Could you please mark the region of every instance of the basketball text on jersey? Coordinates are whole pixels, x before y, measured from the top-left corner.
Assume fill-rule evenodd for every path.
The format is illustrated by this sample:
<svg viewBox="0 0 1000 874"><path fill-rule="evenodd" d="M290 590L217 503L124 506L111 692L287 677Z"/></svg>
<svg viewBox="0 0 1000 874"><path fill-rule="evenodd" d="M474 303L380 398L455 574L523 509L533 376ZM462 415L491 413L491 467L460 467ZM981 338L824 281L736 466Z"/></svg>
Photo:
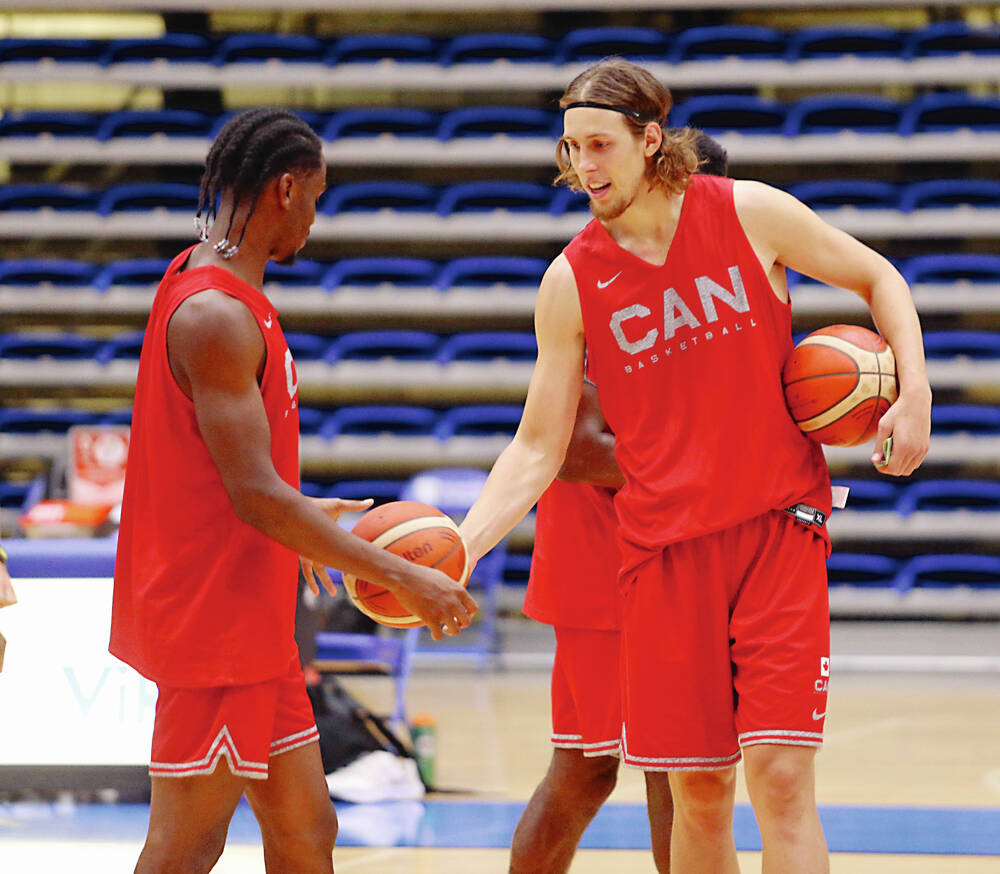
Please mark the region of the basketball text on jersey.
<svg viewBox="0 0 1000 874"><path fill-rule="evenodd" d="M636 303L618 310L612 314L609 327L619 348L634 358L625 362L624 373L631 373L648 365L656 364L676 351L684 352L698 345L699 341L706 342L749 328L754 328L758 325L749 314L750 306L739 267L735 265L728 268L732 291L707 276L698 276L694 280L702 315L701 321L674 287L663 291L662 339L658 325L645 321L654 315L648 306ZM742 319L733 319L716 326L720 319L716 298L737 314L748 314ZM688 328L685 337L672 344L678 329ZM704 325L713 325L712 330L696 331ZM643 335L636 336L646 325L652 325ZM634 320L643 320L638 324L625 326Z"/></svg>

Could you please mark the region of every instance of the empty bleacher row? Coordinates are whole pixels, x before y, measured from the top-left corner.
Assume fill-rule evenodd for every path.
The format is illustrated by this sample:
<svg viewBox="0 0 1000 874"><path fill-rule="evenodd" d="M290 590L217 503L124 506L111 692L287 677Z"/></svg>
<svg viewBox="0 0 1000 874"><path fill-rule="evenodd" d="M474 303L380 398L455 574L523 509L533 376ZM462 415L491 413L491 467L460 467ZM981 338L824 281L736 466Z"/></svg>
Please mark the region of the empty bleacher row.
<svg viewBox="0 0 1000 874"><path fill-rule="evenodd" d="M66 439L57 426L18 429L33 413L125 423L142 322L165 259L191 238L193 184L211 137L256 87L300 112L324 140L331 181L304 260L269 272L265 283L293 346L300 381L304 488L310 493L397 498L403 479L430 465L488 466L509 438L530 374L532 300L542 269L586 218L579 199L549 186L560 123L553 98L589 60L614 51L641 58L676 91L671 123L697 125L720 137L735 169L790 190L848 232L873 240L907 277L924 320L935 405L931 456L912 482L889 482L870 471L869 447L827 448L833 474L853 480L851 507L830 519L837 555L871 557L831 566L833 603L841 613L955 615L970 608L1000 611L984 594L997 587L996 570L962 557L1000 554L996 480L1000 462L1000 369L994 347L1000 325L1000 192L1000 60L996 27L947 22L873 27L845 16L846 26L644 27L637 13L628 27L509 32L457 25L446 32L331 34L328 27L291 34L173 34L150 40L0 41L0 83L18 84L118 86L171 90L168 108L75 106L67 113L24 102L0 117L0 160L11 162L10 186L0 196L0 234L13 257L0 264L0 381L8 427L0 421L0 462L17 488L36 490L40 470L50 484ZM797 332L835 321L868 321L857 296L790 276ZM31 353L32 333L74 326L81 359ZM507 581L522 581L533 530L529 520L512 534ZM918 558L955 557L947 572L924 572ZM166 200L148 199L154 179ZM489 332L495 345L473 352Z"/></svg>

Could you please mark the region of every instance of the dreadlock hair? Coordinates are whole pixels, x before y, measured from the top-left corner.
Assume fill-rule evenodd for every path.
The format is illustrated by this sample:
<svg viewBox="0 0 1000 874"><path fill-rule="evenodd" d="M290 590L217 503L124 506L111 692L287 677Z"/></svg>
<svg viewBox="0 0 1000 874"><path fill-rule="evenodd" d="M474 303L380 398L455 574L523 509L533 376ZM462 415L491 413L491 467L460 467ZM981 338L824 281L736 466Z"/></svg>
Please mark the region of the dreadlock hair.
<svg viewBox="0 0 1000 874"><path fill-rule="evenodd" d="M224 241L219 250L225 257L231 257L242 241L260 195L267 183L276 176L289 171L318 169L322 164L322 141L310 127L294 113L282 109L260 108L240 113L227 121L220 130L208 154L200 185L199 203L195 221L204 238L206 234L202 224L203 213L206 226L217 217L218 203L223 192L231 194L233 202ZM251 204L237 242L231 247L228 243L238 205L247 201Z"/></svg>
<svg viewBox="0 0 1000 874"><path fill-rule="evenodd" d="M647 179L671 193L680 193L686 189L690 175L696 172L699 162L694 133L687 128L666 128L667 116L674 103L670 90L644 68L620 57L614 56L604 59L583 71L569 84L558 104L564 110L573 104L598 105L620 112L636 139L643 137L647 123L657 122L663 130L663 139L660 148L647 164ZM559 173L553 184L564 184L576 191L582 190L582 186L571 164L566 138L560 138L555 152Z"/></svg>

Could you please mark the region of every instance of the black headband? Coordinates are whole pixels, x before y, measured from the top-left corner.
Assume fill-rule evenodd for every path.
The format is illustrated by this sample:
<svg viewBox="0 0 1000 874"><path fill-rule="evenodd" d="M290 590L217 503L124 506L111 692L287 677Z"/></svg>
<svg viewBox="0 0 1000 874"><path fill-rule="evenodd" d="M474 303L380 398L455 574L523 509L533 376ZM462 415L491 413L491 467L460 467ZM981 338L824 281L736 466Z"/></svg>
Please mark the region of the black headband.
<svg viewBox="0 0 1000 874"><path fill-rule="evenodd" d="M647 124L656 120L645 116L639 112L623 105L617 105L585 100L586 101L578 101L568 104L564 109L583 107L604 109L614 111L630 117L643 124Z"/></svg>

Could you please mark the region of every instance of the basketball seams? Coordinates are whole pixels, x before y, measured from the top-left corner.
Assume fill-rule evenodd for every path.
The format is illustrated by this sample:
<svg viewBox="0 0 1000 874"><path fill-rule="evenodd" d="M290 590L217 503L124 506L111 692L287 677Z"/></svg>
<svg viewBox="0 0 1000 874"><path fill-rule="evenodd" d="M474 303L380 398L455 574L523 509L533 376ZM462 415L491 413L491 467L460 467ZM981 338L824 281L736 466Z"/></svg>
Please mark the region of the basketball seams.
<svg viewBox="0 0 1000 874"><path fill-rule="evenodd" d="M439 516L427 516L411 519L397 524L387 530L371 541L376 547L385 548L403 537L416 532L432 528L448 528L457 533L458 529L456 524L449 517L443 515Z"/></svg>

